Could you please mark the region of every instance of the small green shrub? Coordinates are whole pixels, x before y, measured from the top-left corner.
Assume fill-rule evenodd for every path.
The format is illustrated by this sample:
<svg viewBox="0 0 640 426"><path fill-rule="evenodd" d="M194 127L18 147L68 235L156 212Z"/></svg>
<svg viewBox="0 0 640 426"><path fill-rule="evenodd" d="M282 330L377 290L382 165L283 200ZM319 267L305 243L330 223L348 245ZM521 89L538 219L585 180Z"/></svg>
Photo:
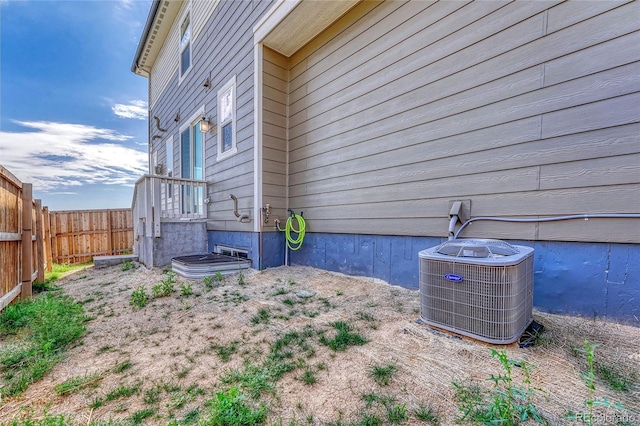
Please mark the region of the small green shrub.
<svg viewBox="0 0 640 426"><path fill-rule="evenodd" d="M214 286L213 283L213 279L211 276L207 276L203 278L203 282L205 286L205 290L208 291L212 290Z"/></svg>
<svg viewBox="0 0 640 426"><path fill-rule="evenodd" d="M239 286L245 285L245 277L243 272L241 271L240 271L237 278L237 282Z"/></svg>
<svg viewBox="0 0 640 426"><path fill-rule="evenodd" d="M130 296L130 305L136 307L140 308L145 307L148 303L150 298L148 294L144 285L140 285Z"/></svg>
<svg viewBox="0 0 640 426"><path fill-rule="evenodd" d="M123 271L127 271L135 268L135 265L130 261L126 261L122 264L121 269Z"/></svg>
<svg viewBox="0 0 640 426"><path fill-rule="evenodd" d="M193 292L192 283L188 283L182 282L180 285L180 292L182 296L189 296L193 294Z"/></svg>
<svg viewBox="0 0 640 426"><path fill-rule="evenodd" d="M595 406L613 407L617 409L624 410L624 408L621 404L611 402L605 399L600 399L596 398L595 393L596 390L595 381L597 371L597 364L595 360L595 350L598 345L585 340L583 348L576 348L573 350L586 355L587 367L587 372L580 375L588 390L588 396L584 403L587 408L587 412L582 415L579 420L590 426L593 424L594 417L593 414L593 410ZM578 420L577 416L573 415L568 416L573 420Z"/></svg>
<svg viewBox="0 0 640 426"><path fill-rule="evenodd" d="M175 275L169 275L168 277L162 280L160 284L157 284L152 287L152 292L155 297L163 297L172 294L175 290L174 286L175 282Z"/></svg>

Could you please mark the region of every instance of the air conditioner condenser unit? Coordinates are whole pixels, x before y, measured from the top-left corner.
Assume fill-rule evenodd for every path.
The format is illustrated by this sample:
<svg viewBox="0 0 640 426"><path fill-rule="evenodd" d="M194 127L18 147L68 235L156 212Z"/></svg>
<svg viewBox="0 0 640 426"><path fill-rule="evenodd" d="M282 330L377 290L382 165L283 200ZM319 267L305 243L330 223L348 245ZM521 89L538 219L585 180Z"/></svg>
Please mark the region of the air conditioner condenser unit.
<svg viewBox="0 0 640 426"><path fill-rule="evenodd" d="M438 246L419 252L420 272L420 317L426 324L493 344L508 344L516 341L533 320L532 312L533 296L533 249L529 247L514 245L499 240L477 239L462 239L448 241Z"/></svg>

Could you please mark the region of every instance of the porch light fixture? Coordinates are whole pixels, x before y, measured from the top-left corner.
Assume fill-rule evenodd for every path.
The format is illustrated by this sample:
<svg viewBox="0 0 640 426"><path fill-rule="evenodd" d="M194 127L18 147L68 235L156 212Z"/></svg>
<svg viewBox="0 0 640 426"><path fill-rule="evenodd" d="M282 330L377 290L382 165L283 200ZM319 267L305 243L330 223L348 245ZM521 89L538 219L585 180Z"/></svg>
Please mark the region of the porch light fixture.
<svg viewBox="0 0 640 426"><path fill-rule="evenodd" d="M205 114L203 114L200 123L200 129L201 133L207 133L209 132L211 128L211 124L209 120L207 118Z"/></svg>

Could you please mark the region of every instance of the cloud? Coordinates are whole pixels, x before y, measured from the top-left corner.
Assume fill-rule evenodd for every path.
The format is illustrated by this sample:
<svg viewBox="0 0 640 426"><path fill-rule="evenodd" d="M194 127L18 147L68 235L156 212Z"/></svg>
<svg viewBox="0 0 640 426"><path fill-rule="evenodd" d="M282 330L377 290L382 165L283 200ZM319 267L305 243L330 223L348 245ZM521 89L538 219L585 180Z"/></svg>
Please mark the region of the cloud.
<svg viewBox="0 0 640 426"><path fill-rule="evenodd" d="M112 108L113 113L118 116L122 118L129 118L141 120L146 120L148 113L148 105L146 101L140 100L133 100L126 104L115 104Z"/></svg>
<svg viewBox="0 0 640 426"><path fill-rule="evenodd" d="M147 172L148 158L146 152L136 150L122 145L121 142L129 140L131 136L124 135L110 129L104 129L86 125L52 122L38 122L14 121L19 125L36 131L12 132L0 131L0 157L3 165L24 182L33 183L35 190L50 191L89 184L131 185L143 174Z"/></svg>

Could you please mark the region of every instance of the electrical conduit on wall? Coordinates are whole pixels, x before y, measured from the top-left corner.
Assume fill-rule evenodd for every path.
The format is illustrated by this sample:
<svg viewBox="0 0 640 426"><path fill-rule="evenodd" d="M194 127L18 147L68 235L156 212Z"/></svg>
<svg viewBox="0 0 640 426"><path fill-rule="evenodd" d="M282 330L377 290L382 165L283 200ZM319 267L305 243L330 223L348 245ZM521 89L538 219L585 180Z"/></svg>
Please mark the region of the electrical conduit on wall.
<svg viewBox="0 0 640 426"><path fill-rule="evenodd" d="M512 222L518 222L529 223L558 221L567 220L582 219L587 220L593 218L640 218L640 214L580 214L576 215L571 215L540 218L512 218L490 217L477 217L466 220L452 238L457 239L465 227L476 221L489 221Z"/></svg>

